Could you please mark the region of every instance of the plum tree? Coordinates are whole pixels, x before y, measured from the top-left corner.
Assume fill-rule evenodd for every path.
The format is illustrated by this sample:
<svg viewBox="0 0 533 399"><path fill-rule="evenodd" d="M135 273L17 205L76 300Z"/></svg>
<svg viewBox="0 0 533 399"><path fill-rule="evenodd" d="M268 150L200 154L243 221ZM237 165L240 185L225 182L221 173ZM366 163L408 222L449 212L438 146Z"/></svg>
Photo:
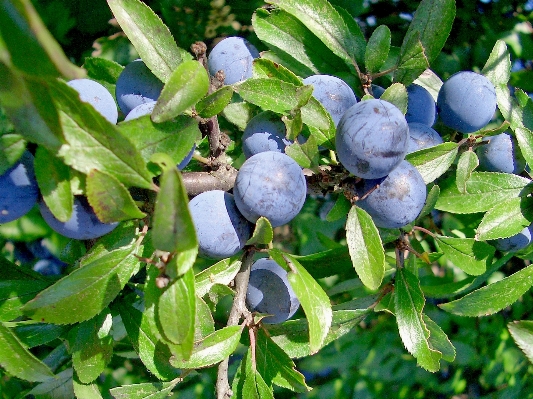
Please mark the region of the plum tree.
<svg viewBox="0 0 533 399"><path fill-rule="evenodd" d="M280 226L287 223L295 217L301 210L305 201L307 190L306 180L300 166L290 157L282 153L271 151L256 154L246 160L237 173L234 189L235 202L239 210L250 222L255 223L260 216L266 217L274 227Z"/></svg>
<svg viewBox="0 0 533 399"><path fill-rule="evenodd" d="M365 180L363 186L357 189L360 196L370 192L365 198L356 204L366 211L372 218L376 226L386 228L400 228L412 222L417 218L425 203L426 199L426 186L422 177L416 168L406 161L402 161L399 166L392 170L386 178L377 180L373 179Z"/></svg>
<svg viewBox="0 0 533 399"><path fill-rule="evenodd" d="M421 123L431 127L435 123L437 115L436 110L436 103L427 89L417 84L412 84L407 86L408 100L407 111L405 118L408 123Z"/></svg>
<svg viewBox="0 0 533 399"><path fill-rule="evenodd" d="M116 124L118 119L118 110L114 98L104 86L97 82L90 79L84 79L78 79L70 80L67 84L78 92L81 100L90 104L103 116L112 124Z"/></svg>
<svg viewBox="0 0 533 399"><path fill-rule="evenodd" d="M496 96L494 86L489 79L482 75L471 71L460 71L451 76L442 86L439 92L437 100L438 113L442 121L445 125L462 133L470 133L481 129L487 125L494 115L496 108Z"/></svg>
<svg viewBox="0 0 533 399"><path fill-rule="evenodd" d="M413 123L408 123L409 131L409 140L408 153L410 153L422 149L434 146L443 143L443 140L439 133L432 128L425 124L412 122Z"/></svg>
<svg viewBox="0 0 533 399"><path fill-rule="evenodd" d="M280 323L285 321L292 317L299 307L300 303L293 290L287 278L287 271L281 267L278 263L271 259L261 258L254 262L251 268L249 282L246 297L246 302L250 310L270 315L262 319L263 323L273 324Z"/></svg>
<svg viewBox="0 0 533 399"><path fill-rule="evenodd" d="M29 212L37 202L39 193L37 182L34 174L33 155L26 151L17 162L2 175L0 177L0 223L6 223L17 219Z"/></svg>
<svg viewBox="0 0 533 399"><path fill-rule="evenodd" d="M255 47L245 39L240 37L228 37L218 42L211 51L208 57L208 70L213 77L219 70L223 71L225 75L224 84L229 85L242 81L252 76L252 63L254 59L259 57L259 52Z"/></svg>
<svg viewBox="0 0 533 399"><path fill-rule="evenodd" d="M189 208L196 232L199 245L199 254L207 258L220 259L226 258L234 255L242 249L251 235L251 225L241 214L236 206L234 196L221 190L206 191L194 197L189 203Z"/></svg>
<svg viewBox="0 0 533 399"><path fill-rule="evenodd" d="M163 83L154 75L141 59L137 59L127 65L120 74L116 82L115 93L118 104L122 112L126 115L134 108L140 104L152 102L157 100L163 87Z"/></svg>
<svg viewBox="0 0 533 399"><path fill-rule="evenodd" d="M286 146L292 144L291 140L286 139L286 130L285 125L277 114L267 111L255 116L249 121L244 130L242 138L242 149L246 158L250 158L251 156L261 152L270 151L284 152Z"/></svg>
<svg viewBox="0 0 533 399"><path fill-rule="evenodd" d="M353 91L346 82L336 76L324 75L319 74L306 77L303 81L304 84L314 86L313 95L324 107L330 114L336 126L347 109L357 103L357 99Z"/></svg>
<svg viewBox="0 0 533 399"><path fill-rule="evenodd" d="M347 170L357 176L366 179L373 179L385 176L403 160L407 152L409 140L408 126L404 116L400 110L392 104L386 101L374 99L357 103L346 111L337 127L336 144L338 159Z"/></svg>
<svg viewBox="0 0 533 399"><path fill-rule="evenodd" d="M87 198L83 196L75 196L71 217L66 222L62 222L54 216L44 201L39 202L39 207L42 217L50 227L58 233L66 237L78 240L86 240L98 238L110 232L117 227L118 223L104 223L99 220L93 209L88 202Z"/></svg>
<svg viewBox="0 0 533 399"><path fill-rule="evenodd" d="M508 133L502 133L497 135L484 138L483 142L489 142L477 148L476 152L479 159L480 166L484 171L495 172L512 173L516 174L520 173L524 170L525 162L521 152L517 150L516 140Z"/></svg>

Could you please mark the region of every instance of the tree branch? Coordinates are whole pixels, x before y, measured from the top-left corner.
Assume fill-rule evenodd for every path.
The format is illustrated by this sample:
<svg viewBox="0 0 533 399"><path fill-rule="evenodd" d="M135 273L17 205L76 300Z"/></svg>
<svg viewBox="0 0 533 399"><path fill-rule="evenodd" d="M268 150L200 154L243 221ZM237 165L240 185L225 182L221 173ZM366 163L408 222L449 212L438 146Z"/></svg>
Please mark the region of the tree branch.
<svg viewBox="0 0 533 399"><path fill-rule="evenodd" d="M232 189L234 185L237 173L236 169L229 165L224 165L214 171L210 172L186 172L182 174L183 181L187 192L190 197L193 197L203 192L213 190L219 190L228 191Z"/></svg>

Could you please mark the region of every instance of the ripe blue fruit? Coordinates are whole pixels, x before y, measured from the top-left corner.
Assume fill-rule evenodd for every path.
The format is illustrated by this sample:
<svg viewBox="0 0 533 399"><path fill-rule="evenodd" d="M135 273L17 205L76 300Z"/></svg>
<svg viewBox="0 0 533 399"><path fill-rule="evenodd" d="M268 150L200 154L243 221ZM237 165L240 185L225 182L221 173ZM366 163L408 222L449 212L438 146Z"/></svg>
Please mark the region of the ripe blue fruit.
<svg viewBox="0 0 533 399"><path fill-rule="evenodd" d="M503 252L514 252L522 249L526 247L531 243L532 239L532 226L527 226L522 231L515 235L507 238L502 238L489 242L493 245L499 250Z"/></svg>
<svg viewBox="0 0 533 399"><path fill-rule="evenodd" d="M409 131L409 138L408 153L410 153L422 149L431 147L443 143L442 137L432 128L424 124L420 123L408 123Z"/></svg>
<svg viewBox="0 0 533 399"><path fill-rule="evenodd" d="M379 183L379 187L373 191L363 200L357 202L358 206L366 211L372 218L376 226L384 228L400 228L414 221L418 216L426 200L426 187L422 177L416 168L406 161L402 161L399 166L392 170L386 178L377 180L365 180L362 188L358 188L357 193L361 196L368 192Z"/></svg>
<svg viewBox="0 0 533 399"><path fill-rule="evenodd" d="M335 126L337 126L341 118L348 108L357 103L357 99L352 89L341 79L334 76L326 75L313 75L304 79L303 82L306 85L312 85L314 88L313 95L323 106L330 114L334 122Z"/></svg>
<svg viewBox="0 0 533 399"><path fill-rule="evenodd" d="M91 104L96 110L98 112L112 124L116 124L118 119L118 110L114 98L104 86L97 82L89 79L74 79L67 83L70 87L74 88L79 94L81 101Z"/></svg>
<svg viewBox="0 0 533 399"><path fill-rule="evenodd" d="M290 145L293 141L286 139L286 127L278 115L270 111L266 111L254 116L248 123L243 133L242 142L243 152L246 158L261 152L270 151L284 152L286 146Z"/></svg>
<svg viewBox="0 0 533 399"><path fill-rule="evenodd" d="M408 149L409 136L407 123L401 111L392 104L382 100L372 99L357 103L346 111L338 125L336 137L336 147L338 159L347 170L357 176L367 179L373 179L385 176L404 159Z"/></svg>
<svg viewBox="0 0 533 399"><path fill-rule="evenodd" d="M38 185L35 178L33 162L34 158L29 152L25 152L19 160L0 177L0 223L6 223L17 219L29 212L37 202L39 193Z"/></svg>
<svg viewBox="0 0 533 399"><path fill-rule="evenodd" d="M306 180L300 167L292 158L282 153L269 151L259 153L247 159L241 167L237 174L234 189L235 202L241 213L254 224L260 216L267 217L274 228L287 223L299 213L305 201L307 189Z"/></svg>
<svg viewBox="0 0 533 399"><path fill-rule="evenodd" d="M251 236L251 225L240 213L236 206L233 195L220 190L205 191L189 201L189 208L196 232L199 245L199 255L214 259L223 259L234 255L242 249Z"/></svg>
<svg viewBox="0 0 533 399"><path fill-rule="evenodd" d="M451 76L442 86L438 94L437 103L439 115L443 123L449 127L463 133L471 133L483 128L489 123L493 116L496 108L496 98L495 89L492 83L484 76L474 72L468 71L462 71Z"/></svg>
<svg viewBox="0 0 533 399"><path fill-rule="evenodd" d="M58 233L66 237L79 240L83 240L94 239L104 235L112 231L119 223L104 223L99 220L85 197L81 196L75 196L71 218L65 222L62 222L55 218L55 217L43 201L40 202L39 207L42 217L49 226Z"/></svg>
<svg viewBox="0 0 533 399"><path fill-rule="evenodd" d="M525 162L514 138L507 133L502 133L497 135L485 138L483 141L488 141L490 142L477 148L476 152L478 156L481 168L486 171L493 172L513 173L516 174L520 173L524 170Z"/></svg>
<svg viewBox="0 0 533 399"><path fill-rule="evenodd" d="M33 270L43 275L48 276L54 276L61 275L63 270L66 266L66 264L55 258L44 258L46 259L41 259L37 261L33 267Z"/></svg>
<svg viewBox="0 0 533 399"><path fill-rule="evenodd" d="M407 87L408 101L407 112L405 116L408 123L421 123L431 127L436 122L436 104L430 93L422 86L416 84L412 84Z"/></svg>
<svg viewBox="0 0 533 399"><path fill-rule="evenodd" d="M137 59L127 65L123 70L117 79L115 91L118 104L122 112L126 115L134 108L140 104L157 101L163 87L163 83L154 75L141 59Z"/></svg>
<svg viewBox="0 0 533 399"><path fill-rule="evenodd" d="M288 281L287 276L287 272L273 260L263 258L258 260L252 265L246 299L249 310L272 315L264 318L262 321L270 324L281 323L292 317L299 307L300 303Z"/></svg>
<svg viewBox="0 0 533 399"><path fill-rule="evenodd" d="M252 63L254 59L259 57L259 51L250 43L246 39L238 37L227 37L219 42L211 51L208 57L208 68L211 75L213 76L220 70L224 71L225 75L224 84L229 85L252 77Z"/></svg>

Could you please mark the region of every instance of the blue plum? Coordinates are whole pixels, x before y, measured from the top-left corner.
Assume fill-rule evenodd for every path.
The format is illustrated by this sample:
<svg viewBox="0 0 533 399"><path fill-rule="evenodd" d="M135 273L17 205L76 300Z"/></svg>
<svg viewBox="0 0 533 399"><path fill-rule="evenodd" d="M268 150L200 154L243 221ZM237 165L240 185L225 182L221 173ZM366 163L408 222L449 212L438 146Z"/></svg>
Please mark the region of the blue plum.
<svg viewBox="0 0 533 399"><path fill-rule="evenodd" d="M251 236L252 228L249 222L240 213L236 206L233 195L220 190L214 190L201 193L189 201L189 208L196 232L199 244L199 254L204 257L215 259L223 259L234 255L240 251Z"/></svg>
<svg viewBox="0 0 533 399"><path fill-rule="evenodd" d="M99 220L85 197L77 195L74 199L73 209L71 218L65 222L59 221L52 213L43 201L40 202L39 207L42 216L46 223L56 232L66 237L79 240L84 240L95 239L108 233L115 229L118 223L104 223Z"/></svg>
<svg viewBox="0 0 533 399"><path fill-rule="evenodd" d="M512 136L507 133L502 133L497 135L485 138L483 141L489 141L488 143L477 148L476 152L478 156L481 168L486 171L493 172L498 172L520 174L524 169L525 165L525 161L520 151L517 147L516 141Z"/></svg>
<svg viewBox="0 0 533 399"><path fill-rule="evenodd" d="M284 153L269 151L256 154L246 160L237 173L234 189L235 202L241 213L254 224L260 216L267 217L274 228L287 223L299 213L305 201L307 189L305 177L299 165L291 158Z"/></svg>
<svg viewBox="0 0 533 399"><path fill-rule="evenodd" d="M386 178L377 180L365 180L363 186L356 192L360 195L368 192L377 185L380 186L373 191L364 199L357 202L358 206L366 211L372 218L376 226L384 228L400 228L412 222L417 218L425 203L426 199L426 186L422 177L416 168L406 161L402 161L399 166L392 170Z"/></svg>
<svg viewBox="0 0 533 399"><path fill-rule="evenodd" d="M137 59L127 65L123 70L117 79L115 92L118 104L122 112L126 115L134 108L141 104L157 101L163 87L163 83L154 75L141 59Z"/></svg>
<svg viewBox="0 0 533 399"><path fill-rule="evenodd" d="M37 182L35 178L33 162L34 158L27 150L18 161L0 177L0 223L6 223L17 219L29 212L37 202L39 194Z"/></svg>
<svg viewBox="0 0 533 399"><path fill-rule="evenodd" d="M259 57L259 52L254 46L245 39L240 37L228 37L218 42L211 51L208 57L208 68L211 75L213 76L220 70L224 71L225 77L224 84L230 85L249 78L252 76L252 63L254 59Z"/></svg>
<svg viewBox="0 0 533 399"><path fill-rule="evenodd" d="M379 99L381 96L385 91L386 90L382 87L374 84L371 85L373 96L374 98Z"/></svg>
<svg viewBox="0 0 533 399"><path fill-rule="evenodd" d="M503 252L514 252L522 249L526 247L531 243L532 239L532 226L527 226L522 231L515 235L507 238L502 238L495 240L489 242L499 250Z"/></svg>
<svg viewBox="0 0 533 399"><path fill-rule="evenodd" d="M334 76L326 75L313 75L302 80L305 85L312 85L314 88L313 95L324 107L330 114L334 122L335 126L337 126L341 118L348 108L357 103L357 99L352 89L341 79Z"/></svg>
<svg viewBox="0 0 533 399"><path fill-rule="evenodd" d="M432 128L425 124L419 123L408 123L409 131L409 140L408 153L410 153L422 149L431 147L443 143L442 137Z"/></svg>
<svg viewBox="0 0 533 399"><path fill-rule="evenodd" d="M437 100L437 105L440 118L445 125L462 133L470 133L481 129L489 123L493 116L496 109L496 98L495 89L492 83L484 75L469 71L461 71L451 76L442 86L439 92Z"/></svg>
<svg viewBox="0 0 533 399"><path fill-rule="evenodd" d="M357 103L346 111L337 128L336 141L336 148L339 161L348 171L359 177L366 179L373 179L385 176L404 160L408 149L409 139L408 125L402 112L391 103L377 99L372 99Z"/></svg>
<svg viewBox="0 0 533 399"><path fill-rule="evenodd" d="M43 275L48 276L54 276L61 275L63 271L67 264L55 258L45 258L37 261L33 266L33 270Z"/></svg>
<svg viewBox="0 0 533 399"><path fill-rule="evenodd" d="M435 123L437 114L436 111L436 103L428 90L421 86L416 84L412 84L407 87L408 101L407 113L406 113L405 117L408 123L421 123L431 127Z"/></svg>
<svg viewBox="0 0 533 399"><path fill-rule="evenodd" d="M299 307L300 303L288 281L287 272L278 264L274 260L263 258L258 260L252 265L246 299L249 310L271 315L261 320L265 323L274 324L283 322L292 317Z"/></svg>
<svg viewBox="0 0 533 399"><path fill-rule="evenodd" d="M278 115L270 111L266 111L254 116L248 123L244 131L242 139L243 152L246 158L261 152L270 151L284 152L286 146L290 145L293 141L286 139L286 127Z"/></svg>
<svg viewBox="0 0 533 399"><path fill-rule="evenodd" d="M67 83L70 87L74 88L79 94L81 101L91 104L95 109L99 113L112 124L116 124L118 119L118 110L114 98L104 86L97 82L89 79L74 79Z"/></svg>

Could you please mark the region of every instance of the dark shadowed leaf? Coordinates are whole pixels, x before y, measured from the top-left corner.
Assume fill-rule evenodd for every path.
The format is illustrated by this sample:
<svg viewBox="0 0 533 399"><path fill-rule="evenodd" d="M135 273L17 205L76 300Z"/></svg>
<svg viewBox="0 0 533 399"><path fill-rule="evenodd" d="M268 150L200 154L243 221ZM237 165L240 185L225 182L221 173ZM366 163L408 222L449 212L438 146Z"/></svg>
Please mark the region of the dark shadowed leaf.
<svg viewBox="0 0 533 399"><path fill-rule="evenodd" d="M442 353L442 359L452 363L455 360L456 352L455 348L445 333L439 325L428 317L427 315L423 314L423 321L430 333L429 339L429 343L432 348Z"/></svg>
<svg viewBox="0 0 533 399"><path fill-rule="evenodd" d="M233 90L231 86L224 86L199 101L198 102L195 107L196 111L200 117L205 118L209 118L220 113L227 106L231 100L233 95Z"/></svg>
<svg viewBox="0 0 533 399"><path fill-rule="evenodd" d="M73 376L73 368L67 368L53 377L46 380L34 387L31 391L27 392L27 395L39 398L67 399L74 397Z"/></svg>
<svg viewBox="0 0 533 399"><path fill-rule="evenodd" d="M22 280L13 280L3 279L0 283L0 321L11 321L23 315L21 308L23 304L34 298L39 292L49 286L49 282L42 281Z"/></svg>
<svg viewBox="0 0 533 399"><path fill-rule="evenodd" d="M23 137L18 134L13 134L8 133L0 135L0 175L3 175L10 167L14 165L17 160L21 157L26 149L26 143Z"/></svg>
<svg viewBox="0 0 533 399"><path fill-rule="evenodd" d="M353 270L353 266L348 248L349 247L341 247L303 256L293 255L306 269L314 278L322 278Z"/></svg>

